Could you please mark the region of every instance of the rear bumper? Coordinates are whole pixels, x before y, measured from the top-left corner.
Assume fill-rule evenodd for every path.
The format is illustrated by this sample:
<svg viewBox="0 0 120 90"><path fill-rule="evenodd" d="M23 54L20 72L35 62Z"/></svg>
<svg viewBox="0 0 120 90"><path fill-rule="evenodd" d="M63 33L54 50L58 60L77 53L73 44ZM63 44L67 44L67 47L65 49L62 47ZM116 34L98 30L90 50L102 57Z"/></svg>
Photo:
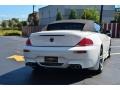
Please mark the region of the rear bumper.
<svg viewBox="0 0 120 90"><path fill-rule="evenodd" d="M26 62L25 65L30 67L35 68L37 67L41 69L48 69L49 67L48 67L40 66L38 63L34 62ZM72 65L68 65L70 66L65 69L71 68L69 69L82 69L81 65L79 64L70 64ZM50 67L51 69L54 69L54 67ZM63 67L62 69L64 69ZM44 64L45 64L45 63L44 62ZM47 63L47 65L48 65L48 64Z"/></svg>
<svg viewBox="0 0 120 90"><path fill-rule="evenodd" d="M90 68L94 66L95 66L96 62L97 63L99 52L99 47L95 46L77 47L33 47L27 46L23 48L25 49L23 50L29 50L29 52L24 52L25 61L26 65L28 63L37 63L38 66L46 67L51 68L67 68L71 65L79 65L83 68ZM58 57L58 63L45 63L44 58L46 56L54 56Z"/></svg>

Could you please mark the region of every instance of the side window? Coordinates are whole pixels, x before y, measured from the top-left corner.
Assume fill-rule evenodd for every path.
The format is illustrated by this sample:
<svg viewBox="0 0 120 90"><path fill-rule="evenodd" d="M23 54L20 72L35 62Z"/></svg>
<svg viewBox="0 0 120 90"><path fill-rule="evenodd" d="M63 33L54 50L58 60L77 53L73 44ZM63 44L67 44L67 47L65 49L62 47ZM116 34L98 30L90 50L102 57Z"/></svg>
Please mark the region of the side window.
<svg viewBox="0 0 120 90"><path fill-rule="evenodd" d="M100 25L99 25L95 23L94 24L95 32L100 32Z"/></svg>

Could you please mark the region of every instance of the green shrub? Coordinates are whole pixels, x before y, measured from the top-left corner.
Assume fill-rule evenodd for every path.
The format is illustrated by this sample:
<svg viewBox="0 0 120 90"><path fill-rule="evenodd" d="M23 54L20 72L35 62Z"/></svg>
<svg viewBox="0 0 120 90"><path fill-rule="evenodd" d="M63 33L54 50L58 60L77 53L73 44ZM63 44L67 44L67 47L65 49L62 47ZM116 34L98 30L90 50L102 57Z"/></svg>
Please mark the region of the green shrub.
<svg viewBox="0 0 120 90"><path fill-rule="evenodd" d="M11 28L12 27L7 27L5 28L0 28L3 30L21 30L17 27Z"/></svg>
<svg viewBox="0 0 120 90"><path fill-rule="evenodd" d="M67 19L77 19L78 18L77 13L77 11L73 9L70 11L69 18Z"/></svg>
<svg viewBox="0 0 120 90"><path fill-rule="evenodd" d="M21 34L16 32L11 32L13 33L5 33L4 36L21 36Z"/></svg>
<svg viewBox="0 0 120 90"><path fill-rule="evenodd" d="M21 36L22 32L17 30L0 30L0 36Z"/></svg>
<svg viewBox="0 0 120 90"><path fill-rule="evenodd" d="M99 22L100 15L98 10L95 8L87 8L86 10L85 8L81 16L82 19L92 20L96 22Z"/></svg>
<svg viewBox="0 0 120 90"><path fill-rule="evenodd" d="M56 15L56 21L64 19L63 18L62 13L58 11Z"/></svg>

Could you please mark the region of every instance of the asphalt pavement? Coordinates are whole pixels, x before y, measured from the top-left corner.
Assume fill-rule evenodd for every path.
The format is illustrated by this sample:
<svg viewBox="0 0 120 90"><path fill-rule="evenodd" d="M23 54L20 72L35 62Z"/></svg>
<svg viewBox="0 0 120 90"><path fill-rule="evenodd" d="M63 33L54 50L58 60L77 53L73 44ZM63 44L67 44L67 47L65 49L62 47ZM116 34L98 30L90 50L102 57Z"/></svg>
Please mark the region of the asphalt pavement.
<svg viewBox="0 0 120 90"><path fill-rule="evenodd" d="M79 72L75 72L67 70L52 70L41 72L33 72L31 68L27 67L25 67L24 62L18 62L14 60L8 59L9 56L16 55L23 55L23 54L22 50L25 44L26 38L18 37L14 36L8 37L10 36L2 37L1 35L0 40L0 84L11 85L68 85L72 84L79 85L120 85L120 39L112 39L112 44L111 48L112 48L111 54L111 58L107 59L104 64L104 69L102 73L100 74L96 74L87 70L84 70Z"/></svg>

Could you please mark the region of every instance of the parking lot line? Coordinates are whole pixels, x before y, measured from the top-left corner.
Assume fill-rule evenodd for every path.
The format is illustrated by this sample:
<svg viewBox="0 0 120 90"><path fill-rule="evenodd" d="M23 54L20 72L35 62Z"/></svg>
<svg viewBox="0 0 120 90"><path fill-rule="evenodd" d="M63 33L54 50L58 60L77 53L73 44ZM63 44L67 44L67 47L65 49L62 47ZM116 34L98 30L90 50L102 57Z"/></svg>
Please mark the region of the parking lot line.
<svg viewBox="0 0 120 90"><path fill-rule="evenodd" d="M18 55L13 55L9 57L6 58L9 59L14 60L18 62L20 62L24 61L24 56Z"/></svg>
<svg viewBox="0 0 120 90"><path fill-rule="evenodd" d="M120 46L111 46L112 48L116 48L120 47Z"/></svg>
<svg viewBox="0 0 120 90"><path fill-rule="evenodd" d="M120 53L111 53L111 55L120 55Z"/></svg>

